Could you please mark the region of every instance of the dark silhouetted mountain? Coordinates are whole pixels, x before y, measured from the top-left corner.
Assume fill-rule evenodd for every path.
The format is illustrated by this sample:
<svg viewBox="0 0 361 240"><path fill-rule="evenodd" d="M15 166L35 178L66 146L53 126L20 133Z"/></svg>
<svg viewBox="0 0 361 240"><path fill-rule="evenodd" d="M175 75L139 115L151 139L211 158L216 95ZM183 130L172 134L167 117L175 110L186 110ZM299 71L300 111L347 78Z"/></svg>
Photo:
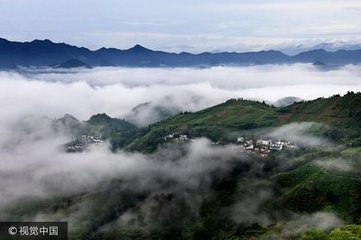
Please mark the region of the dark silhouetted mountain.
<svg viewBox="0 0 361 240"><path fill-rule="evenodd" d="M64 62L58 65L52 66L55 68L85 68L89 69L93 68L89 65L77 59L71 59L69 60Z"/></svg>
<svg viewBox="0 0 361 240"><path fill-rule="evenodd" d="M308 62L306 63L315 62L322 62L325 64L346 65L344 64L356 64L361 63L361 50L339 50L335 52L328 52L322 49L316 49L318 50L313 50L305 52L303 52L293 57L294 61L297 62Z"/></svg>
<svg viewBox="0 0 361 240"><path fill-rule="evenodd" d="M290 56L278 51L271 50L267 51L238 53L234 52L226 52L214 53L206 52L198 54L194 54L185 52L178 53L172 53L161 51L155 51L138 45L126 50L121 50L113 48L103 48L93 51L83 47L78 47L62 43L55 43L49 40L35 40L31 42L13 42L0 38L0 68L11 68L15 66L42 66L59 65L71 59L76 59L92 66L116 66L139 67L160 67L164 66L175 67L203 67L229 65L279 64L300 62L303 63L311 63L319 61L328 64L335 65L356 64L361 63L361 50L339 50L335 52L328 52L322 49L309 51L301 53L295 56Z"/></svg>
<svg viewBox="0 0 361 240"><path fill-rule="evenodd" d="M343 65L337 64L325 64L324 62L318 61L316 61L311 64L317 69L321 71L329 71L338 69L338 68Z"/></svg>
<svg viewBox="0 0 361 240"><path fill-rule="evenodd" d="M71 59L77 59L88 63L88 64L100 66L103 65L108 65L107 61L100 55L86 48L81 48L63 43L54 43L49 40L35 40L31 42L11 42L1 38L0 43L0 66L4 67L21 66L46 66L59 64Z"/></svg>
<svg viewBox="0 0 361 240"><path fill-rule="evenodd" d="M314 61L312 65L317 66L325 66L326 64L320 61L316 61L315 63Z"/></svg>

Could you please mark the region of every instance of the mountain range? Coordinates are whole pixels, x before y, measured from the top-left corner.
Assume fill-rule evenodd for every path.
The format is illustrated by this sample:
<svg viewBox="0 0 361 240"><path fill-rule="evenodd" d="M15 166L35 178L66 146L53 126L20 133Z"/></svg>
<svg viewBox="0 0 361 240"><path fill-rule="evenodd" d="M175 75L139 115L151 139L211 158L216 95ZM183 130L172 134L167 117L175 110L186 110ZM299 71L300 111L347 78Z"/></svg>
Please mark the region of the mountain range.
<svg viewBox="0 0 361 240"><path fill-rule="evenodd" d="M15 42L0 38L0 68L5 69L13 68L19 66L34 66L38 67L47 66L65 66L65 68L77 67L104 66L148 67L203 67L229 65L279 64L308 63L320 62L327 65L336 65L357 64L361 63L361 49L353 50L340 50L331 52L321 49L306 51L293 56L288 55L280 51L271 50L265 51L236 53L238 52L223 52L215 53L207 52L196 54L185 52L177 53L173 53L162 51L155 51L144 47L140 45L136 45L130 49L122 50L114 48L103 48L93 51L87 48L74 46L64 43L55 43L49 40L36 40L29 42Z"/></svg>

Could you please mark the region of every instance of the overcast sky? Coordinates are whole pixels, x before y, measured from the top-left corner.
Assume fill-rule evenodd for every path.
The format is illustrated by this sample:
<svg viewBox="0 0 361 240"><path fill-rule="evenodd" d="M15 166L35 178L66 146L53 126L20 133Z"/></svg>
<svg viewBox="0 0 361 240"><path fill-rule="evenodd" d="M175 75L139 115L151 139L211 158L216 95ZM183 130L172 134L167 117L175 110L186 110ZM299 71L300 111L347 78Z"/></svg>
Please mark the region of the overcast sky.
<svg viewBox="0 0 361 240"><path fill-rule="evenodd" d="M307 45L321 42L344 41L348 43L361 43L361 0L355 0L216 0L184 0L180 1L170 0L106 0L100 1L78 0L63 0L59 1L43 0L0 0L0 29L1 37L12 40L27 41L35 39L50 39L57 42L64 42L96 49L104 46L125 49L138 43L150 48L172 51L188 51L192 52L230 50L241 51L293 46L300 44Z"/></svg>

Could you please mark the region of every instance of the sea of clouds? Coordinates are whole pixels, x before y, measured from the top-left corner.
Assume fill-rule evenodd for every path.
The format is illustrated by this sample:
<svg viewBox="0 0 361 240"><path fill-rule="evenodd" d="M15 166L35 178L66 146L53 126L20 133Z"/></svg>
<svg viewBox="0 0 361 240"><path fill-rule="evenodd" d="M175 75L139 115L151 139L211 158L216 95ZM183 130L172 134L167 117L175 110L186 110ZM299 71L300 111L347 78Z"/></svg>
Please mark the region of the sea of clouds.
<svg viewBox="0 0 361 240"><path fill-rule="evenodd" d="M63 116L65 113L69 113L82 120L86 120L93 114L103 112L113 117L125 118L131 114L133 108L144 103L150 103L150 107L158 106L180 111L196 111L222 102L230 98L242 98L262 100L272 103L283 97L293 96L306 100L330 96L334 94L343 94L349 91L361 91L361 66L347 66L326 71L321 70L314 66L306 64L297 64L293 65L272 65L241 67L216 67L203 69L191 68L98 68L87 70L74 70L68 71L38 70L18 72L0 72L0 121L5 121L29 114L42 115L54 118ZM144 109L141 115L133 121L141 126L158 119L151 116L153 111Z"/></svg>

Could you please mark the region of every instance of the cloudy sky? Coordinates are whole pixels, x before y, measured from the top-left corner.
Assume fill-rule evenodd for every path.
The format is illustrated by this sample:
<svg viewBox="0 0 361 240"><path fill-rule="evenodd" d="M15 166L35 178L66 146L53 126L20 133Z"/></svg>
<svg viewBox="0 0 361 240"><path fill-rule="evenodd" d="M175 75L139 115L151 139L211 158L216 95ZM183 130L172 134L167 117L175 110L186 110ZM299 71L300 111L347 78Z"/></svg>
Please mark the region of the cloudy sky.
<svg viewBox="0 0 361 240"><path fill-rule="evenodd" d="M271 0L196 0L171 1L159 0L105 0L101 1L71 0L54 1L44 0L0 0L0 27L1 37L12 40L27 41L34 39L50 39L57 42L66 42L95 49L105 46L107 47L128 48L138 43L150 48L171 51L188 51L192 52L230 50L240 51L273 48L281 49L297 46L301 48L323 42L331 42L337 44L356 44L361 43L361 0Z"/></svg>

